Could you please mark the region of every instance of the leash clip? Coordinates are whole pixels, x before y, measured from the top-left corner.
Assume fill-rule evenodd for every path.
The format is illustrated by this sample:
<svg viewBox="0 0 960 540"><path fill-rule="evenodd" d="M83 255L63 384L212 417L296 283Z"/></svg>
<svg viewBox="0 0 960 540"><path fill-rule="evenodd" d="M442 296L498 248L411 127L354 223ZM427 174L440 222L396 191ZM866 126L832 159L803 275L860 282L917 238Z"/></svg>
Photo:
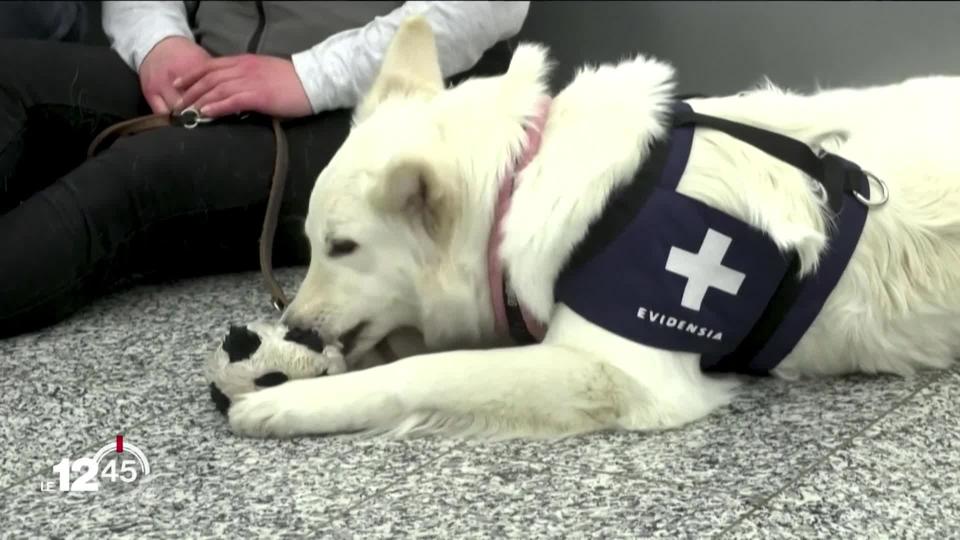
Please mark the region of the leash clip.
<svg viewBox="0 0 960 540"><path fill-rule="evenodd" d="M187 129L192 129L203 123L208 123L213 121L214 118L204 117L195 107L191 106L177 114L173 115L175 121L178 125Z"/></svg>

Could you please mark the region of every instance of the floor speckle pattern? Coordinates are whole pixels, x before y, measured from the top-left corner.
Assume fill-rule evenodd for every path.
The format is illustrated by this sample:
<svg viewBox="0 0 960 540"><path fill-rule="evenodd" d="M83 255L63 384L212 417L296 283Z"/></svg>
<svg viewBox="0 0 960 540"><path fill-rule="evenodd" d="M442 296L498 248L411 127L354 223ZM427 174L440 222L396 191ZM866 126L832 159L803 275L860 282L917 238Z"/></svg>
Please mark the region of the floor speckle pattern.
<svg viewBox="0 0 960 540"><path fill-rule="evenodd" d="M763 380L753 381L732 406L695 425L660 434L602 434L553 443L465 443L431 439L397 442L317 438L282 441L240 439L231 435L210 402L200 367L229 323L273 317L256 273L248 273L140 287L105 298L58 326L0 343L0 530L4 538L407 538L873 538L886 537L941 538L960 537L960 368L911 378L859 377L800 383ZM97 492L60 493L53 467L63 459L90 456L120 433L144 452L153 469L148 482L111 485ZM294 290L302 268L277 272L286 290Z"/></svg>

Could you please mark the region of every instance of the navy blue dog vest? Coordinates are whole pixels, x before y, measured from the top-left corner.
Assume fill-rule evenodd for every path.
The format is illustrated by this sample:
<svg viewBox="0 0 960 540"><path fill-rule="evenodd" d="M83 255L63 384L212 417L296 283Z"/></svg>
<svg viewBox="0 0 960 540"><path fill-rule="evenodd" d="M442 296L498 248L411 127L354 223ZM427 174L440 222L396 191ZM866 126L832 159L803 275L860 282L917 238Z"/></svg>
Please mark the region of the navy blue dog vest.
<svg viewBox="0 0 960 540"><path fill-rule="evenodd" d="M812 323L844 271L856 247L865 222L867 209L854 198L854 191L869 199L869 182L860 167L834 154L814 154L807 145L776 133L694 112L689 105L679 100L672 109L670 135L654 143L649 157L631 181L613 194L600 218L592 225L557 280L555 299L590 321L622 337L657 348L701 354L701 369L765 375L789 354ZM694 130L698 128L718 129L804 171L825 189L833 216L827 249L816 272L801 279L797 254L780 250L764 232L706 204L676 191L689 157Z"/></svg>

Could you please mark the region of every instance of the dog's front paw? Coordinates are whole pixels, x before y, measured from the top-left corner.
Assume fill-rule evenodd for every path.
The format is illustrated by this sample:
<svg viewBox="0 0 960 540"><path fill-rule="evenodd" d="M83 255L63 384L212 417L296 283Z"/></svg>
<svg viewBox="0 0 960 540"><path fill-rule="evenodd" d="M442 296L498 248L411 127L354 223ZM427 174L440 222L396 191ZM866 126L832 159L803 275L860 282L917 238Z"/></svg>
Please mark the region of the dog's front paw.
<svg viewBox="0 0 960 540"><path fill-rule="evenodd" d="M275 437L279 438L305 435L347 433L358 433L385 422L384 411L392 410L385 402L381 393L372 392L350 374L339 376L296 380L258 391L244 394L238 397L228 411L229 424L236 434L254 437Z"/></svg>
<svg viewBox="0 0 960 540"><path fill-rule="evenodd" d="M308 405L296 399L296 393L284 392L284 388L292 383L288 383L281 386L240 395L228 410L229 423L233 431L239 435L264 438L268 437L285 438L309 433L309 427L305 420L309 414Z"/></svg>

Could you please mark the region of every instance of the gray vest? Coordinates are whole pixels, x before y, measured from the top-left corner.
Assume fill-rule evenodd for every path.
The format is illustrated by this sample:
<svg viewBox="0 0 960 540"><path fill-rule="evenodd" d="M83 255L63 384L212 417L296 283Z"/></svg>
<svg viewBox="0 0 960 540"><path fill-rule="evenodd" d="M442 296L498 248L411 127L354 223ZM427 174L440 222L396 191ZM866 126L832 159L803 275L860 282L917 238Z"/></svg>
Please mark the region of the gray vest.
<svg viewBox="0 0 960 540"><path fill-rule="evenodd" d="M386 15L404 3L384 1L214 1L185 1L191 25L199 44L215 56L252 53L286 57L310 48L336 33L366 25L377 17Z"/></svg>

